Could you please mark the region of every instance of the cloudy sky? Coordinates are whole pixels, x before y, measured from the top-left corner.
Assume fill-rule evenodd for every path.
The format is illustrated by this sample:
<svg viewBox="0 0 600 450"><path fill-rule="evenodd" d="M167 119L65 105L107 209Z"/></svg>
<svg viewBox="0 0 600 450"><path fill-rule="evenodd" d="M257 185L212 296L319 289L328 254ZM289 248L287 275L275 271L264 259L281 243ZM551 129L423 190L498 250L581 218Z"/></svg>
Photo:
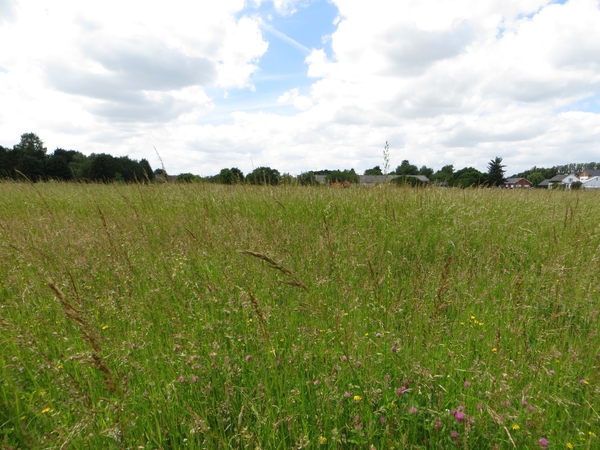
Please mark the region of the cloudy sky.
<svg viewBox="0 0 600 450"><path fill-rule="evenodd" d="M292 173L327 168L354 168L360 172L383 163L382 150L389 140L392 170L405 159L420 167L473 166L485 172L488 160L503 156L509 175L531 167L600 160L600 0L409 0L172 0L166 3L143 0L0 0L0 145L12 147L24 132L36 132L52 152L56 147L148 159L154 168L160 167L156 147L169 173L216 174L222 167L237 167L246 173L261 165Z"/></svg>

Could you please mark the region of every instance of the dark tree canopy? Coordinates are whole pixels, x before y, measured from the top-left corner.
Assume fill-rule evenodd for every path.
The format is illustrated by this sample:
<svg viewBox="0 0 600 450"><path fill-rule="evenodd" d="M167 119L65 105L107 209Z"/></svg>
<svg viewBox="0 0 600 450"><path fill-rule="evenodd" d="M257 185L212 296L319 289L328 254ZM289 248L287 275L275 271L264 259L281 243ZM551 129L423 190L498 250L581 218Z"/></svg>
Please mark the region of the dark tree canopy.
<svg viewBox="0 0 600 450"><path fill-rule="evenodd" d="M244 182L244 175L242 171L235 167L229 169L227 168L222 169L217 177L216 181L219 183L232 185L233 184L240 184Z"/></svg>
<svg viewBox="0 0 600 450"><path fill-rule="evenodd" d="M349 170L345 169L347 170L342 171L338 170L332 171L326 175L325 181L328 183L341 183L345 182L356 183L360 183L360 178L353 168Z"/></svg>
<svg viewBox="0 0 600 450"><path fill-rule="evenodd" d="M375 168L365 170L364 175L383 175L383 173L379 165L378 165L374 167Z"/></svg>
<svg viewBox="0 0 600 450"><path fill-rule="evenodd" d="M488 168L487 183L491 186L502 186L506 180L504 176L505 174L504 165L502 165L503 158L497 157L488 163Z"/></svg>
<svg viewBox="0 0 600 450"><path fill-rule="evenodd" d="M126 156L120 157L114 157L108 154L94 154L87 156L77 151L58 148L51 154L47 154L47 150L42 140L34 133L26 133L21 136L21 143L14 145L12 150L0 146L0 178L7 177L17 179L24 176L33 181L54 179L63 181L87 179L109 182L109 181L142 182L154 179L154 174L148 161L144 159L140 161L133 160Z"/></svg>
<svg viewBox="0 0 600 450"><path fill-rule="evenodd" d="M408 160L403 160L401 164L396 169L393 173L393 174L400 175L417 175L419 171L419 170L416 165L412 165Z"/></svg>
<svg viewBox="0 0 600 450"><path fill-rule="evenodd" d="M440 184L449 184L454 176L454 169L453 165L446 165L436 172L430 177L429 177L431 181Z"/></svg>
<svg viewBox="0 0 600 450"><path fill-rule="evenodd" d="M419 175L423 175L429 178L434 174L434 170L424 165L419 169L418 174Z"/></svg>
<svg viewBox="0 0 600 450"><path fill-rule="evenodd" d="M246 176L246 181L251 184L258 185L278 185L281 177L280 173L275 169L268 167L261 167L254 169L251 173Z"/></svg>
<svg viewBox="0 0 600 450"><path fill-rule="evenodd" d="M319 184L314 173L315 172L308 171L310 172L304 172L299 175L298 174L297 181L301 186L308 186L317 185Z"/></svg>
<svg viewBox="0 0 600 450"><path fill-rule="evenodd" d="M457 187L464 188L473 187L477 187L485 184L487 180L486 179L486 175L476 169L472 167L468 167L460 170L455 173L451 181L451 185Z"/></svg>

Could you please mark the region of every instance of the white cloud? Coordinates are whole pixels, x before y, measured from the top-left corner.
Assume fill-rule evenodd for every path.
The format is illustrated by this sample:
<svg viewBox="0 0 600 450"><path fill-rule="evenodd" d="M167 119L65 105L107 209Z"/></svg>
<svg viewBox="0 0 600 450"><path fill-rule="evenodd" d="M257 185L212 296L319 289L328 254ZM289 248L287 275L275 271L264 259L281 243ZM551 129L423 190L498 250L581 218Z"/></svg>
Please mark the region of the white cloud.
<svg viewBox="0 0 600 450"><path fill-rule="evenodd" d="M311 99L308 97L300 95L298 87L286 92L280 96L276 101L280 104L292 104L296 108L303 111L310 109L313 105Z"/></svg>

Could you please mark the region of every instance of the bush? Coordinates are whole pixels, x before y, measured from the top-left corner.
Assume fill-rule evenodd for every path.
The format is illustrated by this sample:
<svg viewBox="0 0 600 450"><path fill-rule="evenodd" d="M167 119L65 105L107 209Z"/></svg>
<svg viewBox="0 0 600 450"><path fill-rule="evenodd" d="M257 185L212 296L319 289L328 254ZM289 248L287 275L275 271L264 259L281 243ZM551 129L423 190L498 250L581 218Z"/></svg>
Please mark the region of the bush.
<svg viewBox="0 0 600 450"><path fill-rule="evenodd" d="M280 172L275 169L268 167L260 167L255 169L251 173L247 175L246 180L248 183L256 185L278 185L281 177Z"/></svg>

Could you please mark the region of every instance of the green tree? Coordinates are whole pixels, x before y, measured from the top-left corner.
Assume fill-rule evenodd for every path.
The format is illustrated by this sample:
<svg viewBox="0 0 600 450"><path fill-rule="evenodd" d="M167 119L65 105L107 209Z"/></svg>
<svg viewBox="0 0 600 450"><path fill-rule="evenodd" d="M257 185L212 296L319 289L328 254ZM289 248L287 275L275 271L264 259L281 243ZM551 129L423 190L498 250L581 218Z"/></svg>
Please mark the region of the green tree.
<svg viewBox="0 0 600 450"><path fill-rule="evenodd" d="M488 172L487 181L490 186L499 186L503 185L506 180L504 167L507 167L504 165L502 165L502 158L497 157L488 163Z"/></svg>
<svg viewBox="0 0 600 450"><path fill-rule="evenodd" d="M14 150L22 154L31 156L37 159L41 160L45 157L47 150L42 141L35 133L26 133L21 135L21 139L20 143L15 145Z"/></svg>
<svg viewBox="0 0 600 450"><path fill-rule="evenodd" d="M417 175L419 170L417 166L413 165L407 160L403 160L401 164L402 165L397 166L396 171L395 169L394 174L399 175Z"/></svg>
<svg viewBox="0 0 600 450"><path fill-rule="evenodd" d="M365 170L364 175L383 175L383 173L379 165L378 165L374 167L375 168Z"/></svg>
<svg viewBox="0 0 600 450"><path fill-rule="evenodd" d="M246 176L246 181L251 184L258 185L278 185L281 176L278 170L268 167L258 167Z"/></svg>
<svg viewBox="0 0 600 450"><path fill-rule="evenodd" d="M541 182L545 180L544 175L540 172L534 172L525 178L530 182L531 182L533 187L534 187L538 186Z"/></svg>
<svg viewBox="0 0 600 450"><path fill-rule="evenodd" d="M90 169L90 178L93 180L108 182L113 180L117 171L117 164L114 157L108 154L93 154L89 156L92 161Z"/></svg>
<svg viewBox="0 0 600 450"><path fill-rule="evenodd" d="M434 174L434 170L424 165L419 169L418 174L419 175L423 175L429 178Z"/></svg>
<svg viewBox="0 0 600 450"><path fill-rule="evenodd" d="M468 167L460 170L455 173L450 183L453 186L463 188L473 187L477 187L486 183L486 175L476 169L472 167Z"/></svg>
<svg viewBox="0 0 600 450"><path fill-rule="evenodd" d="M431 181L437 184L449 184L454 176L454 169L453 165L446 165L436 172L430 177L429 177Z"/></svg>
<svg viewBox="0 0 600 450"><path fill-rule="evenodd" d="M317 185L319 184L314 173L315 172L310 171L308 172L304 172L299 175L298 174L297 180L299 185L304 186L310 186Z"/></svg>
<svg viewBox="0 0 600 450"><path fill-rule="evenodd" d="M69 180L73 178L73 174L66 159L62 154L56 152L45 160L45 166L44 170L45 176L52 179L61 180Z"/></svg>
<svg viewBox="0 0 600 450"><path fill-rule="evenodd" d="M349 170L345 169L347 170L342 171L338 170L332 171L326 175L325 181L328 183L344 183L342 182L358 183L360 182L360 178L353 168Z"/></svg>
<svg viewBox="0 0 600 450"><path fill-rule="evenodd" d="M223 184L229 184L227 185L238 184L243 183L244 179L244 175L242 171L235 167L230 169L226 168L222 169L216 178L216 182Z"/></svg>
<svg viewBox="0 0 600 450"><path fill-rule="evenodd" d="M179 174L175 180L178 183L188 183L201 182L202 180L203 179L199 176L191 173L181 173L183 174Z"/></svg>
<svg viewBox="0 0 600 450"><path fill-rule="evenodd" d="M26 133L21 135L21 141L12 148L15 153L16 164L14 168L30 179L34 181L44 176L44 168L47 149L41 139L34 133Z"/></svg>

